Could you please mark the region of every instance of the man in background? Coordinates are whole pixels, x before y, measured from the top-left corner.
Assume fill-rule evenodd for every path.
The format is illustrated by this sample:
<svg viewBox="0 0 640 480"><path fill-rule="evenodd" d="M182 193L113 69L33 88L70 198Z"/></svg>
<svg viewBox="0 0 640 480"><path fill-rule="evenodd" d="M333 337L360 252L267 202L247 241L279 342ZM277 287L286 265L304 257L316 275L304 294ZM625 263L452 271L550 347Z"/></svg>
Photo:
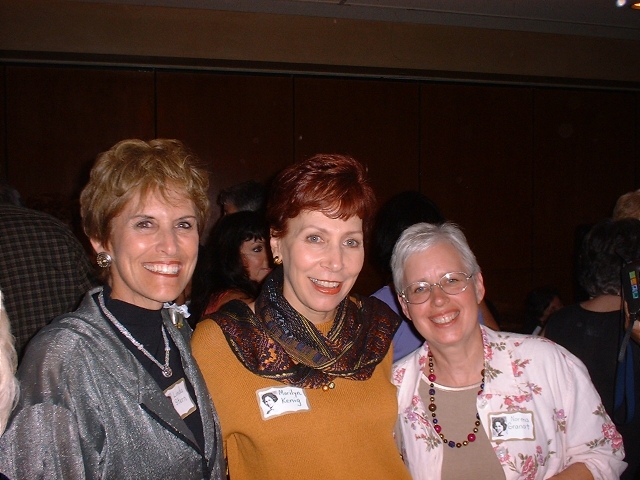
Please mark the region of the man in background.
<svg viewBox="0 0 640 480"><path fill-rule="evenodd" d="M254 211L259 213L263 213L265 207L266 197L266 189L262 183L252 180L233 185L221 191L218 198L218 202L222 209L222 214L225 215L242 211Z"/></svg>
<svg viewBox="0 0 640 480"><path fill-rule="evenodd" d="M41 328L57 316L74 310L85 292L98 284L94 277L91 264L80 242L63 223L47 214L23 207L17 190L0 180L0 288L4 294L5 307L11 323L11 329L16 339L16 350L20 359L27 343Z"/></svg>

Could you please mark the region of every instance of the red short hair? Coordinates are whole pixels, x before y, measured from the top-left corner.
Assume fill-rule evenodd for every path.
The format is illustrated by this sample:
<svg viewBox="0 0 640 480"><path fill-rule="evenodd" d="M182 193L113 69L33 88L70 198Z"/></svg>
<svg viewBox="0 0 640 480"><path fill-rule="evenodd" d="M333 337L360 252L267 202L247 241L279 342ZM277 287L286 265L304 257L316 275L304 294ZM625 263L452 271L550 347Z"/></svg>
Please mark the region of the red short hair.
<svg viewBox="0 0 640 480"><path fill-rule="evenodd" d="M294 218L304 211L319 211L331 218L347 219L356 216L362 219L364 232L368 232L376 205L375 195L369 181L366 168L352 157L334 154L318 154L308 159L285 168L276 178L271 187L267 208L267 216L272 236L279 237L286 235L289 219Z"/></svg>

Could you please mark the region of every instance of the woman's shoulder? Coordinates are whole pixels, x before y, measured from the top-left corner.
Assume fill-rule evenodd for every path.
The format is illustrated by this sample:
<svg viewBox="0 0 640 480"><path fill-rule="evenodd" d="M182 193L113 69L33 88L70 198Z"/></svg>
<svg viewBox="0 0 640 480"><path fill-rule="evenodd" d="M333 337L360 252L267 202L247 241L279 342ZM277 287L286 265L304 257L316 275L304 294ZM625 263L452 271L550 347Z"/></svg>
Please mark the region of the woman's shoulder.
<svg viewBox="0 0 640 480"><path fill-rule="evenodd" d="M225 304L233 300L240 300L248 304L253 301L253 298L243 291L238 289L229 289L212 293L208 301L207 306L202 317L207 317L218 311Z"/></svg>
<svg viewBox="0 0 640 480"><path fill-rule="evenodd" d="M422 366L426 360L426 355L422 346L411 353L393 363L392 370L392 381L396 386L400 386L403 382L406 374L412 377L419 376L422 370Z"/></svg>
<svg viewBox="0 0 640 480"><path fill-rule="evenodd" d="M426 354L423 349L423 345L422 345L407 355L395 361L393 364L394 369L397 367L401 367L410 364L420 363L420 358L425 357L426 359Z"/></svg>
<svg viewBox="0 0 640 480"><path fill-rule="evenodd" d="M234 379L245 378L247 372L244 366L239 362L219 324L209 318L198 323L191 339L191 349L193 357L198 365L208 387L211 391L212 386L228 382L231 375ZM215 393L211 392L214 397L218 394L217 389Z"/></svg>
<svg viewBox="0 0 640 480"><path fill-rule="evenodd" d="M351 293L349 299L357 305L362 308L373 309L381 309L395 313L388 304L382 299L377 296L364 296L359 294Z"/></svg>
<svg viewBox="0 0 640 480"><path fill-rule="evenodd" d="M492 358L505 356L504 362L534 364L539 367L555 369L571 368L575 366L584 368L582 362L565 348L544 337L500 331L496 332L489 329L485 329L488 341L488 347Z"/></svg>
<svg viewBox="0 0 640 480"><path fill-rule="evenodd" d="M215 321L213 317L219 314L216 313L207 318L201 320L196 326L191 337L191 345L194 356L198 353L199 349L204 348L209 349L213 345L222 342L227 343L224 339L224 335L219 324Z"/></svg>
<svg viewBox="0 0 640 480"><path fill-rule="evenodd" d="M92 294L98 293L102 288L98 288L88 291L77 310L58 316L39 331L29 344L29 348L39 344L38 349L43 348L48 351L52 349L63 350L69 354L73 354L82 342L94 342L108 326L95 304Z"/></svg>
<svg viewBox="0 0 640 480"><path fill-rule="evenodd" d="M233 300L240 300L248 304L252 302L253 298L245 292L237 289L230 289L223 292L219 295L217 303L219 309L223 305Z"/></svg>
<svg viewBox="0 0 640 480"><path fill-rule="evenodd" d="M483 327L488 343L494 350L503 351L537 351L549 353L554 352L559 352L559 345L548 339L540 336L502 331L496 331Z"/></svg>

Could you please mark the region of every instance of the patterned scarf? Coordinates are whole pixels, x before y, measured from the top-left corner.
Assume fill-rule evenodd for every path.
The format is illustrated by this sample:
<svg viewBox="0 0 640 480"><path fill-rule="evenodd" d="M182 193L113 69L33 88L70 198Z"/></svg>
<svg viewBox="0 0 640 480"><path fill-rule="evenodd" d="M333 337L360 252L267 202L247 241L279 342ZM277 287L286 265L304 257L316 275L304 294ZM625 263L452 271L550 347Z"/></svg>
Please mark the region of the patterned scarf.
<svg viewBox="0 0 640 480"><path fill-rule="evenodd" d="M384 303L374 298L355 296L345 298L337 308L334 324L325 338L313 324L295 310L282 295L283 277L282 267L277 267L269 277L256 301L254 314L242 301L232 301L224 305L212 317L220 326L232 350L244 366L254 374L290 385L306 388L321 388L337 377L360 381L369 379L388 351L394 334L401 322L400 318Z"/></svg>

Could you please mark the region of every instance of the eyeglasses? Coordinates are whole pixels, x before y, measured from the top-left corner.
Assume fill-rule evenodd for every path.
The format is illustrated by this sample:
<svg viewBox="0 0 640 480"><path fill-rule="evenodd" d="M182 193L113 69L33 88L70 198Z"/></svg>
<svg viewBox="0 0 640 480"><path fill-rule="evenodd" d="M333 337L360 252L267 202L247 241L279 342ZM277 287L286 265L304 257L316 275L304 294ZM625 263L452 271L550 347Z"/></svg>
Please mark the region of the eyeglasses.
<svg viewBox="0 0 640 480"><path fill-rule="evenodd" d="M433 287L438 286L445 293L449 295L456 295L461 293L467 289L469 281L472 276L462 272L450 272L443 275L437 283L433 284L426 282L414 282L403 289L400 295L407 304L420 304L424 303L430 298Z"/></svg>

